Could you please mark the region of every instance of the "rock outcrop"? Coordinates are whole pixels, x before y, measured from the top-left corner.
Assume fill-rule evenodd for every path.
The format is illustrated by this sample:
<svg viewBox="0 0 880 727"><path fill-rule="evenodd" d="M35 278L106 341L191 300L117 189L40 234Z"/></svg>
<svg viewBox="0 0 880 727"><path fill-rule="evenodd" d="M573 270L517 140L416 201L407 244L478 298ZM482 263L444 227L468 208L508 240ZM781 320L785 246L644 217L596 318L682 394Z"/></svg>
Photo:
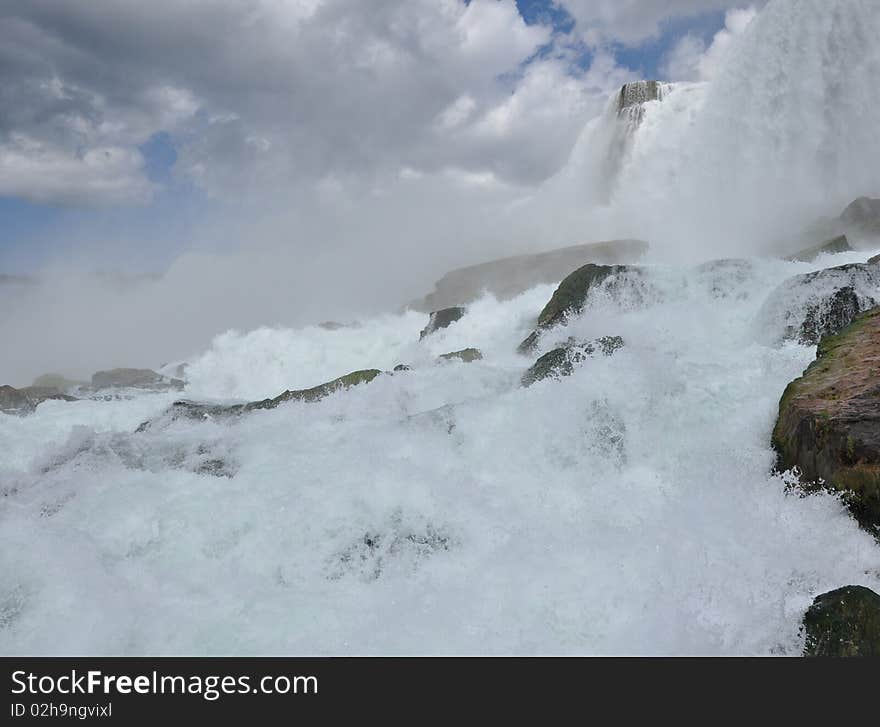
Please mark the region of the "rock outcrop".
<svg viewBox="0 0 880 727"><path fill-rule="evenodd" d="M356 386L370 382L383 372L377 369L368 369L353 372L337 378L329 382L304 390L289 390L274 398L255 403L251 408L273 408L286 401L316 402L334 393Z"/></svg>
<svg viewBox="0 0 880 727"><path fill-rule="evenodd" d="M118 368L109 370L96 372L92 377L91 386L96 390L112 388L133 388L157 390L180 389L184 388L184 382L179 379L168 378L150 369Z"/></svg>
<svg viewBox="0 0 880 727"><path fill-rule="evenodd" d="M621 89L618 99L618 113L622 112L629 107L642 104L649 101L662 100L663 86L660 81L654 80L643 80L624 84Z"/></svg>
<svg viewBox="0 0 880 727"><path fill-rule="evenodd" d="M854 251L845 235L838 235L819 244L808 248L786 258L787 260L791 261L810 262L816 259L820 254L833 254Z"/></svg>
<svg viewBox="0 0 880 727"><path fill-rule="evenodd" d="M538 285L557 283L574 269L587 263L606 264L624 264L636 262L644 256L648 249L647 243L637 240L614 240L609 241L577 245L535 254L519 255L457 269L448 273L436 283L434 291L422 299L411 303L409 307L415 310L429 312L453 306L465 305L488 293L500 300L510 299Z"/></svg>
<svg viewBox="0 0 880 727"><path fill-rule="evenodd" d="M866 245L880 236L880 199L874 199L866 197L860 197L849 204L840 215L834 218L822 218L818 220L801 233L800 237L802 241L814 241L846 234L851 242L862 243Z"/></svg>
<svg viewBox="0 0 880 727"><path fill-rule="evenodd" d="M880 267L864 264L849 264L791 277L769 295L762 309L760 326L763 330L772 332L783 340L796 340L805 345L816 345L823 336L835 334L851 323L858 314L874 307L877 303L874 297L880 289Z"/></svg>
<svg viewBox="0 0 880 727"><path fill-rule="evenodd" d="M314 403L334 393L370 382L383 372L376 369L368 369L353 372L312 388L301 390L288 390L273 398L241 404L227 405L205 403L186 400L175 401L158 419L167 422L183 419L197 420L220 419L238 416L252 411L273 409L288 401L299 401L309 403ZM136 431L141 432L149 430L156 421L151 420L141 424Z"/></svg>
<svg viewBox="0 0 880 727"><path fill-rule="evenodd" d="M848 205L839 217L840 221L850 229L867 237L880 236L880 199L864 197L860 197Z"/></svg>
<svg viewBox="0 0 880 727"><path fill-rule="evenodd" d="M789 384L780 400L778 417L772 436L772 443L778 454L778 469L798 468L801 480L809 489L823 485L841 493L857 521L870 531L880 535L880 308L876 308L859 317L839 334L822 339L818 347L817 358L800 377Z"/></svg>
<svg viewBox="0 0 880 727"><path fill-rule="evenodd" d="M440 356L438 360L458 360L467 363L483 359L482 353L479 349L473 348L467 348L461 350L447 353Z"/></svg>
<svg viewBox="0 0 880 727"><path fill-rule="evenodd" d="M86 386L85 382L69 379L59 374L50 373L41 375L34 380L31 386L33 387L57 389L59 391L64 392L82 386Z"/></svg>
<svg viewBox="0 0 880 727"><path fill-rule="evenodd" d="M804 656L825 657L880 656L880 595L863 586L846 586L816 597L803 618L803 624L806 634Z"/></svg>
<svg viewBox="0 0 880 727"><path fill-rule="evenodd" d="M0 387L0 411L10 414L24 415L33 412L39 404L47 400L77 401L76 398L65 394L53 387L26 387L19 389L5 385Z"/></svg>
<svg viewBox="0 0 880 727"><path fill-rule="evenodd" d="M422 340L436 331L447 327L453 323L461 319L466 313L466 308L459 306L454 306L431 312L428 323L420 333L420 340Z"/></svg>
<svg viewBox="0 0 880 727"><path fill-rule="evenodd" d="M584 343L580 343L570 340L567 345L553 350L540 357L526 372L522 378L522 385L527 387L548 377L557 377L569 376L574 370L575 366L598 354L609 356L624 345L623 339L618 336L608 336Z"/></svg>
<svg viewBox="0 0 880 727"><path fill-rule="evenodd" d="M638 269L616 265L598 265L590 263L579 268L564 278L539 315L536 328L518 347L519 352L525 354L532 352L535 348L542 332L562 322L570 315L576 315L582 311L590 292L609 277Z"/></svg>

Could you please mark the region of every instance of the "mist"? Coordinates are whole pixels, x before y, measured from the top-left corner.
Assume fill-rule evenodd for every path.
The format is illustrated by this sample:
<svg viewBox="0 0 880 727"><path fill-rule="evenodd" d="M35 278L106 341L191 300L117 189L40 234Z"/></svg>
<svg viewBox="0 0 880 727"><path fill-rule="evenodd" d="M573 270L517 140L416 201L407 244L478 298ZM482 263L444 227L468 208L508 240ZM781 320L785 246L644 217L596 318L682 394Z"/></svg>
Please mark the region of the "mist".
<svg viewBox="0 0 880 727"><path fill-rule="evenodd" d="M835 216L856 196L879 193L880 145L874 144L880 109L864 96L880 73L874 30L880 34L880 18L871 3L809 2L793 7L785 2L772 2L734 35L725 29L723 54L713 47L710 79L672 83L661 102L648 102L638 128L627 128L617 114L617 83L628 76L595 60L590 72L604 79L552 145L553 125L538 126L540 144L519 158L557 159L536 181L498 166L481 172L447 166L387 169L364 175L329 174L315 186L276 169L239 194L213 195L209 209L186 228L139 236L121 228L117 240L104 229L99 243L86 222L62 234L90 243L67 247L29 274L29 282L0 284L0 337L11 344L0 362L0 381L21 386L48 370L81 379L98 369L120 366L154 367L198 354L221 332L267 326L297 327L329 320L350 321L399 308L430 290L432 282L454 267L579 243L629 237L650 242L649 262L700 261L713 258L780 254L816 219ZM125 259L142 261L149 249L171 250L167 260L131 270Z"/></svg>

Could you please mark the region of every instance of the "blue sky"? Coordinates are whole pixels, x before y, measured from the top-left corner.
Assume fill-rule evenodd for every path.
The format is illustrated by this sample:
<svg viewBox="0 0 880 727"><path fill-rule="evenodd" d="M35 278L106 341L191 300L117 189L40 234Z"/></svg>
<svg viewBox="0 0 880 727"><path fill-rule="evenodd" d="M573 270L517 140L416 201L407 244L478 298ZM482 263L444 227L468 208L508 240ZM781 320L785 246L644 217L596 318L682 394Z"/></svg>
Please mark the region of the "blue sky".
<svg viewBox="0 0 880 727"><path fill-rule="evenodd" d="M146 206L129 205L67 206L34 202L12 197L0 197L0 272L25 273L38 267L54 256L92 244L100 245L103 250L114 250L114 240L119 240L118 256L101 254L106 266L120 265L137 268L161 267L174 257L177 240L186 238L201 215L210 211L211 204L198 188L174 173L178 156L178 141L165 130L152 134L147 142L138 146L147 176L157 187L157 192ZM660 35L633 47L613 43L611 48L619 64L632 70L640 77L657 77L659 66L664 56L685 33L696 35L708 43L724 23L724 12L715 12L663 23ZM557 36L571 32L575 24L569 13L547 0L516 0L521 16L529 25L551 24ZM588 68L593 54L583 45L578 65Z"/></svg>

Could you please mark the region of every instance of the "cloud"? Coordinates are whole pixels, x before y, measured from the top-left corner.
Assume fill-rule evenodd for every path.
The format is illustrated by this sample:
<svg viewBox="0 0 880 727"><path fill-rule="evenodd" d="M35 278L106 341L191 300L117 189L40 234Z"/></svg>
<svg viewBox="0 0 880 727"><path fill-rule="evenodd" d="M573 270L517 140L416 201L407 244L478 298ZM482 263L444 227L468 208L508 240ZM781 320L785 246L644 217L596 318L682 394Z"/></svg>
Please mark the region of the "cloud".
<svg viewBox="0 0 880 727"><path fill-rule="evenodd" d="M0 2L0 157L4 162L4 194L63 204L144 202L154 193L137 149L158 132L170 133L178 155L173 173L220 200L253 196L303 200L335 186L354 192L385 187L402 173L445 174L449 171L505 185L536 185L559 170L585 121L602 107L604 93L630 77L602 52L587 71L573 64L570 39L547 25L525 23L514 0L373 0L367 4L342 0L212 0L135 2L131 0L32 0L27 3ZM632 43L656 33L663 20L731 6L723 0L685 0L648 4L631 0L565 0L561 3L577 21L577 33ZM37 170L64 169L54 178ZM107 178L114 168L120 176L116 185ZM24 167L31 171L19 177L11 173Z"/></svg>
<svg viewBox="0 0 880 727"><path fill-rule="evenodd" d="M0 146L0 196L18 197L28 201L74 205L99 201L110 204L144 204L152 198L153 186L144 176L142 157L134 150L118 147L91 147L78 155L65 148L54 147L20 134L14 134Z"/></svg>
<svg viewBox="0 0 880 727"><path fill-rule="evenodd" d="M724 57L735 37L741 34L759 12L754 5L746 8L736 8L727 11L725 18L725 27L716 33L708 48L701 39L690 34L684 35L663 60L661 70L665 77L674 80L710 80L722 65Z"/></svg>
<svg viewBox="0 0 880 727"><path fill-rule="evenodd" d="M609 41L635 45L659 34L664 23L670 20L685 18L707 13L727 10L742 4L736 0L641 0L559 0L559 5L565 8L577 22L577 30L591 45Z"/></svg>
<svg viewBox="0 0 880 727"><path fill-rule="evenodd" d="M128 149L131 153L159 130L171 133L179 149L178 174L192 178L210 195L237 196L249 187L302 192L329 176L366 183L398 173L402 166L431 171L454 165L470 172L511 175L514 181L534 180L548 171L532 152L507 164L470 154L476 136L522 138L539 115L527 103L538 103L537 83L556 83L555 91L573 96L556 107L582 108L580 91L550 58L545 72L522 71L524 63L552 38L549 26L525 24L513 0L409 0L375 0L369 4L332 0L234 2L230 0L137 3L112 0L36 1L0 4L0 81L0 146L9 152L3 157L20 163L30 147L71 161L64 179L81 190L67 193L57 181L37 190L35 178L20 187L10 179L4 193L57 201L121 201L127 197L90 181L90 165L72 163L102 149ZM506 133L486 134L488 115L513 114ZM135 185L136 165L127 165L128 185L149 192L145 179ZM33 139L33 147L11 142L16 133ZM515 155L516 147L498 142L494 148ZM457 103L467 104L447 113L445 125L436 120ZM545 126L536 122L533 134L542 134Z"/></svg>

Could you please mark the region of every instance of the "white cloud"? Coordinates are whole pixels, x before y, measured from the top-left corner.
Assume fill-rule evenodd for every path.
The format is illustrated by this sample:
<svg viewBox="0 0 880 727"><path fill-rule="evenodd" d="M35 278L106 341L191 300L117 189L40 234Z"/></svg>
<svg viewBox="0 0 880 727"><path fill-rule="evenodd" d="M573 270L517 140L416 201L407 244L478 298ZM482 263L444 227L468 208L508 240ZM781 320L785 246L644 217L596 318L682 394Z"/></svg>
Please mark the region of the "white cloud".
<svg viewBox="0 0 880 727"><path fill-rule="evenodd" d="M0 196L15 196L34 202L48 202L72 205L99 201L114 204L141 204L150 200L154 187L143 175L143 160L137 151L119 147L93 147L78 155L16 133L0 147Z"/></svg>
<svg viewBox="0 0 880 727"><path fill-rule="evenodd" d="M12 134L24 135L37 145L31 167L63 166L66 172L55 179L10 174L12 167L3 168L6 193L68 203L141 201L152 192L136 149L158 131L170 131L179 150L175 173L188 177L213 197L239 200L244 195L305 199L318 191L319 181L332 178L341 190L366 193L400 177L400 169L426 176L453 170L501 185L536 185L562 166L582 125L602 107L606 95L631 76L600 50L588 70L572 67L568 41L543 25L527 25L513 0L376 0L358 4L345 0L214 0L133 2L116 0L32 0L3 8L0 29L0 139L6 164L22 167L31 147L12 143ZM628 0L564 0L582 32L627 42L654 33L662 19L730 6L724 0L681 0L650 4ZM83 160L110 149L114 163L86 164ZM114 167L121 175L118 187L104 182Z"/></svg>

